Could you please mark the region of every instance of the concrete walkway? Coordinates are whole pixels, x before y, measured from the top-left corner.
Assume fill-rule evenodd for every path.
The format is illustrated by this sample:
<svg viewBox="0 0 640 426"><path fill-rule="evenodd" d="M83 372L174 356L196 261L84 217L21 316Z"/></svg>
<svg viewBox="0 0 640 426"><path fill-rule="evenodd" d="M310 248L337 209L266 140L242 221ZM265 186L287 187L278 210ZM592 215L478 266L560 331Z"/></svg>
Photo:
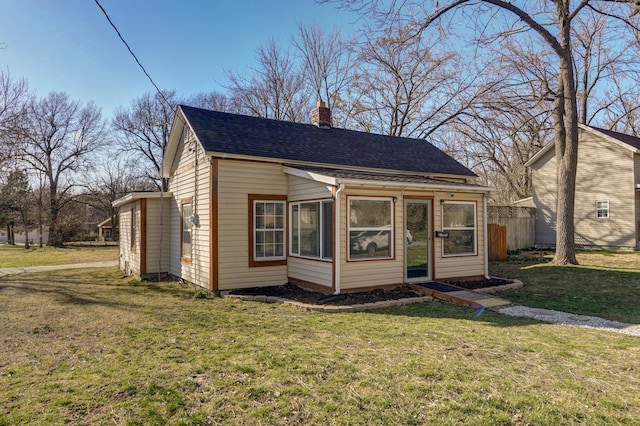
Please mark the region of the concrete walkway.
<svg viewBox="0 0 640 426"><path fill-rule="evenodd" d="M42 272L58 270L88 268L118 266L118 260L111 260L109 261L104 261L83 263L59 265L32 266L26 267L22 267L0 268L0 277L32 272Z"/></svg>

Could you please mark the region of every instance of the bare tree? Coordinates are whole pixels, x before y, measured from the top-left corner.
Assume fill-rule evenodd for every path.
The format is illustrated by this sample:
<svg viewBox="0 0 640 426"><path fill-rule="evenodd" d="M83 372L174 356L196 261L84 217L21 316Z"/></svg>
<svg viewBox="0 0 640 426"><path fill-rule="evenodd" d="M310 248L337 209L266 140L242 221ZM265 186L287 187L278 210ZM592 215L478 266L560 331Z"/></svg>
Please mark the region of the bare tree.
<svg viewBox="0 0 640 426"><path fill-rule="evenodd" d="M253 74L247 77L229 71L225 72L230 82L228 88L241 109L242 113L255 116L295 122L307 122L310 116L307 112L310 108L310 96L304 89L304 80L297 64L290 51L281 49L273 38L267 43L259 47L256 54L256 66L253 70Z"/></svg>
<svg viewBox="0 0 640 426"><path fill-rule="evenodd" d="M32 170L44 177L49 191L48 217L49 221L49 246L58 246L64 244L64 237L60 225L61 218L59 214L63 207L73 199L72 190L78 183L78 173L86 171L90 165L91 155L103 144L104 132L104 125L99 108L92 103L83 106L80 102L70 100L67 94L51 91L46 97L36 100L30 105L22 123L17 150L18 158Z"/></svg>
<svg viewBox="0 0 640 426"><path fill-rule="evenodd" d="M343 40L340 32L336 30L330 33L326 33L317 25L308 26L298 25L299 32L298 37L292 41L299 51L303 62L302 77L309 91L314 94L317 100L322 100L331 111L333 124L337 127L346 127L350 114L351 107L350 98L347 93L354 76L355 68L357 64L354 43Z"/></svg>
<svg viewBox="0 0 640 426"><path fill-rule="evenodd" d="M84 195L80 201L98 211L105 217L110 219L113 226L117 223L118 208L113 206L113 202L118 199L131 192L140 191L149 191L154 189L155 185L147 179L142 179L131 171L135 170L130 159L120 156L121 157L112 158L107 162L103 163L95 169L88 180L85 190Z"/></svg>
<svg viewBox="0 0 640 426"><path fill-rule="evenodd" d="M170 128L176 107L180 102L174 90L166 90L161 93L147 93L140 97L133 100L128 108L119 108L116 112L111 124L117 138L116 145L122 150L142 160L138 164L141 175L156 183L158 189L167 190L167 180L160 178L162 160L168 141Z"/></svg>
<svg viewBox="0 0 640 426"><path fill-rule="evenodd" d="M388 4L377 0L341 0L342 5L373 13L380 12L382 6L387 8L384 16L388 19L405 13L404 18L416 23L415 33L424 32L448 17L453 22L472 22L485 24L478 28L479 35L478 43L491 43L508 36L521 37L533 37L544 44L554 56L557 73L556 87L554 91L552 116L556 157L558 165L557 174L558 190L556 248L555 263L561 265L576 262L574 236L574 211L575 181L577 165L579 111L575 70L572 24L587 11L591 10L610 20L625 23L626 27L637 31L637 18L632 17L639 11L632 0L584 0L575 5L569 0L529 2L512 2L500 0L456 0L442 4L436 1L433 6L427 6L422 2L391 2L390 10ZM606 10L600 9L605 5L613 5ZM418 11L425 11L423 15L415 16ZM487 17L483 22L480 17Z"/></svg>
<svg viewBox="0 0 640 426"><path fill-rule="evenodd" d="M12 158L15 151L12 146L16 139L15 131L18 125L19 120L24 116L26 108L32 97L26 81L22 79L16 80L12 79L9 71L0 70L0 172L4 166L9 166L8 161Z"/></svg>
<svg viewBox="0 0 640 426"><path fill-rule="evenodd" d="M481 100L481 94L490 91L493 84L485 80L480 85L480 73L462 69L459 56L451 51L445 52L436 48L439 37L429 38L424 34L415 35L412 27L392 25L382 31L383 35L375 38L369 37L360 48L360 66L355 82L359 94L354 119L363 130L393 135L425 139L432 138L435 132L452 122L467 110Z"/></svg>

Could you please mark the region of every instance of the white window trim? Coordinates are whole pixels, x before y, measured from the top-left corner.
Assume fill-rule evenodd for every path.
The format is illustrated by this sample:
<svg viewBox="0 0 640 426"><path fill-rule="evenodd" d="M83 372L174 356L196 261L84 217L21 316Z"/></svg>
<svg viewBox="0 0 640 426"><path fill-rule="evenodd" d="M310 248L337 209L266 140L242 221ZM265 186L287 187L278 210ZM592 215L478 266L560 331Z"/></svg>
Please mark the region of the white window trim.
<svg viewBox="0 0 640 426"><path fill-rule="evenodd" d="M324 251L324 231L325 233L324 224L324 212L323 205L333 203L333 199L324 199L322 200L315 200L291 202L289 208L290 225L289 240L290 256L294 257L307 258L317 260L331 261L334 257L323 257ZM305 255L300 254L301 240L301 234L298 235L298 253L294 252L294 234L293 230L294 224L294 219L293 210L294 206L298 206L298 223L301 217L300 210L300 206L303 204L319 204L319 222L320 230L318 238L319 242L319 256ZM333 233L333 229L329 231Z"/></svg>
<svg viewBox="0 0 640 426"><path fill-rule="evenodd" d="M604 200L596 200L595 205L595 218L598 219L609 219L610 217L610 201L611 200L608 199ZM606 216L599 216L598 213L600 211L604 211L606 212ZM599 208L599 203L606 203L606 208Z"/></svg>
<svg viewBox="0 0 640 426"><path fill-rule="evenodd" d="M394 259L395 227L395 213L393 197L377 197L355 196L349 196L347 202L347 218L346 222L347 228L347 261L370 261L375 260L386 261ZM388 201L390 209L390 222L389 226L377 227L351 227L350 223L351 211L351 201L353 200ZM364 257L352 258L351 253L351 231L360 231L364 232L371 231L390 231L389 253L389 257Z"/></svg>
<svg viewBox="0 0 640 426"><path fill-rule="evenodd" d="M253 206L253 261L258 262L264 262L284 260L286 259L286 247L283 247L282 256L271 256L257 257L257 231L275 231L282 232L283 239L283 244L285 244L286 232L286 200L253 199ZM258 229L256 225L257 221L257 210L256 205L259 203L263 203L267 204L271 203L276 204L282 204L283 208L283 214L284 224L282 228L270 228Z"/></svg>
<svg viewBox="0 0 640 426"><path fill-rule="evenodd" d="M446 232L454 230L468 230L473 229L474 233L474 243L473 252L469 253L463 253L445 254L445 243L441 244L441 253L443 258L455 257L474 256L478 256L478 232L477 207L477 203L472 201L446 201L441 203L441 215L442 231ZM474 228L464 227L445 227L444 224L444 209L446 204L468 204L473 205L474 219Z"/></svg>

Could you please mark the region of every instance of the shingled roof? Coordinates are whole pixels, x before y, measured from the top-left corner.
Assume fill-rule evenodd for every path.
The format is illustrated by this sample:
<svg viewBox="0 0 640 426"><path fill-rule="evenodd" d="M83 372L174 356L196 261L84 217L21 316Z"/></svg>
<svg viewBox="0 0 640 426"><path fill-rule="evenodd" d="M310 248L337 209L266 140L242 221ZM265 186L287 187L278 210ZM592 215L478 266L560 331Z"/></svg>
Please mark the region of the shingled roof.
<svg viewBox="0 0 640 426"><path fill-rule="evenodd" d="M592 126L587 126L599 132L630 146L635 149L640 149L640 138L630 135L610 130L600 128Z"/></svg>
<svg viewBox="0 0 640 426"><path fill-rule="evenodd" d="M335 128L321 128L311 125L226 113L180 105L183 114L206 152L268 158L288 162L300 162L335 166L404 171L425 174L452 175L476 177L476 174L425 140L402 138Z"/></svg>

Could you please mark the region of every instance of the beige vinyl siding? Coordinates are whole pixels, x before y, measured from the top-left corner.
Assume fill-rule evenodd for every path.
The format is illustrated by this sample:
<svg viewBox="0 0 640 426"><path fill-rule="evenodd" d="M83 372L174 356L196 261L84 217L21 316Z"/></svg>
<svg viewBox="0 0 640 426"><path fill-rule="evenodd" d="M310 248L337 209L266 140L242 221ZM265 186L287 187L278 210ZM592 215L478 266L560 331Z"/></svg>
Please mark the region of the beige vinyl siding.
<svg viewBox="0 0 640 426"><path fill-rule="evenodd" d="M169 272L173 275L200 286L209 288L210 263L209 254L209 233L210 225L209 221L210 191L210 162L201 147L189 132L186 147L182 139L179 146L175 157L179 159L174 165L171 174L169 189L173 194L173 201L170 208L170 222L169 243L170 247L169 266ZM200 225L192 224L192 244L191 263L181 261L181 234L182 228L180 206L183 201L191 199L192 214L197 215Z"/></svg>
<svg viewBox="0 0 640 426"><path fill-rule="evenodd" d="M147 199L147 239L146 246L147 250L146 263L146 270L148 274L168 271L169 249L170 249L169 240L169 231L171 200L168 196L162 199L163 207L159 199Z"/></svg>
<svg viewBox="0 0 640 426"><path fill-rule="evenodd" d="M219 260L219 290L256 286L278 285L287 283L287 265L249 267L249 211L248 194L287 195L287 180L281 165L268 163L231 160L220 160L218 164L218 198Z"/></svg>
<svg viewBox="0 0 640 426"><path fill-rule="evenodd" d="M119 261L119 268L126 273L136 276L140 276L140 205L139 201L134 201L121 206L119 213L119 225L120 229L119 250L120 254ZM136 227L135 229L136 233L133 248L131 243L132 239L131 231L132 209L135 213Z"/></svg>
<svg viewBox="0 0 640 426"><path fill-rule="evenodd" d="M448 201L458 201L471 202L475 203L476 209L476 255L449 256L445 257L442 256L442 248L443 238L433 238L434 262L434 278L439 279L454 278L475 277L484 275L485 255L484 245L485 235L485 231L483 208L483 198L482 194L461 193L448 193L436 193L434 201L434 233L442 230L442 215L441 200Z"/></svg>
<svg viewBox="0 0 640 426"><path fill-rule="evenodd" d="M315 200L332 198L332 186L330 185L321 183L291 175L287 175L288 189L288 201Z"/></svg>
<svg viewBox="0 0 640 426"><path fill-rule="evenodd" d="M533 201L536 208L535 229L535 243L537 247L550 247L555 246L557 216L556 212L557 204L557 181L556 177L557 171L555 153L553 148L545 153L541 159L537 161L532 169L533 188L532 195Z"/></svg>
<svg viewBox="0 0 640 426"><path fill-rule="evenodd" d="M287 261L288 273L289 277L307 282L324 286L330 288L332 287L332 283L333 271L332 262L328 261L323 261L312 259L293 257L289 257Z"/></svg>
<svg viewBox="0 0 640 426"><path fill-rule="evenodd" d="M579 147L578 161L579 165L576 178L575 217L575 241L577 246L591 247L634 248L636 244L635 235L635 200L633 155L628 149L599 137L588 131L582 131ZM610 218L595 218L595 205L597 200L609 200Z"/></svg>

